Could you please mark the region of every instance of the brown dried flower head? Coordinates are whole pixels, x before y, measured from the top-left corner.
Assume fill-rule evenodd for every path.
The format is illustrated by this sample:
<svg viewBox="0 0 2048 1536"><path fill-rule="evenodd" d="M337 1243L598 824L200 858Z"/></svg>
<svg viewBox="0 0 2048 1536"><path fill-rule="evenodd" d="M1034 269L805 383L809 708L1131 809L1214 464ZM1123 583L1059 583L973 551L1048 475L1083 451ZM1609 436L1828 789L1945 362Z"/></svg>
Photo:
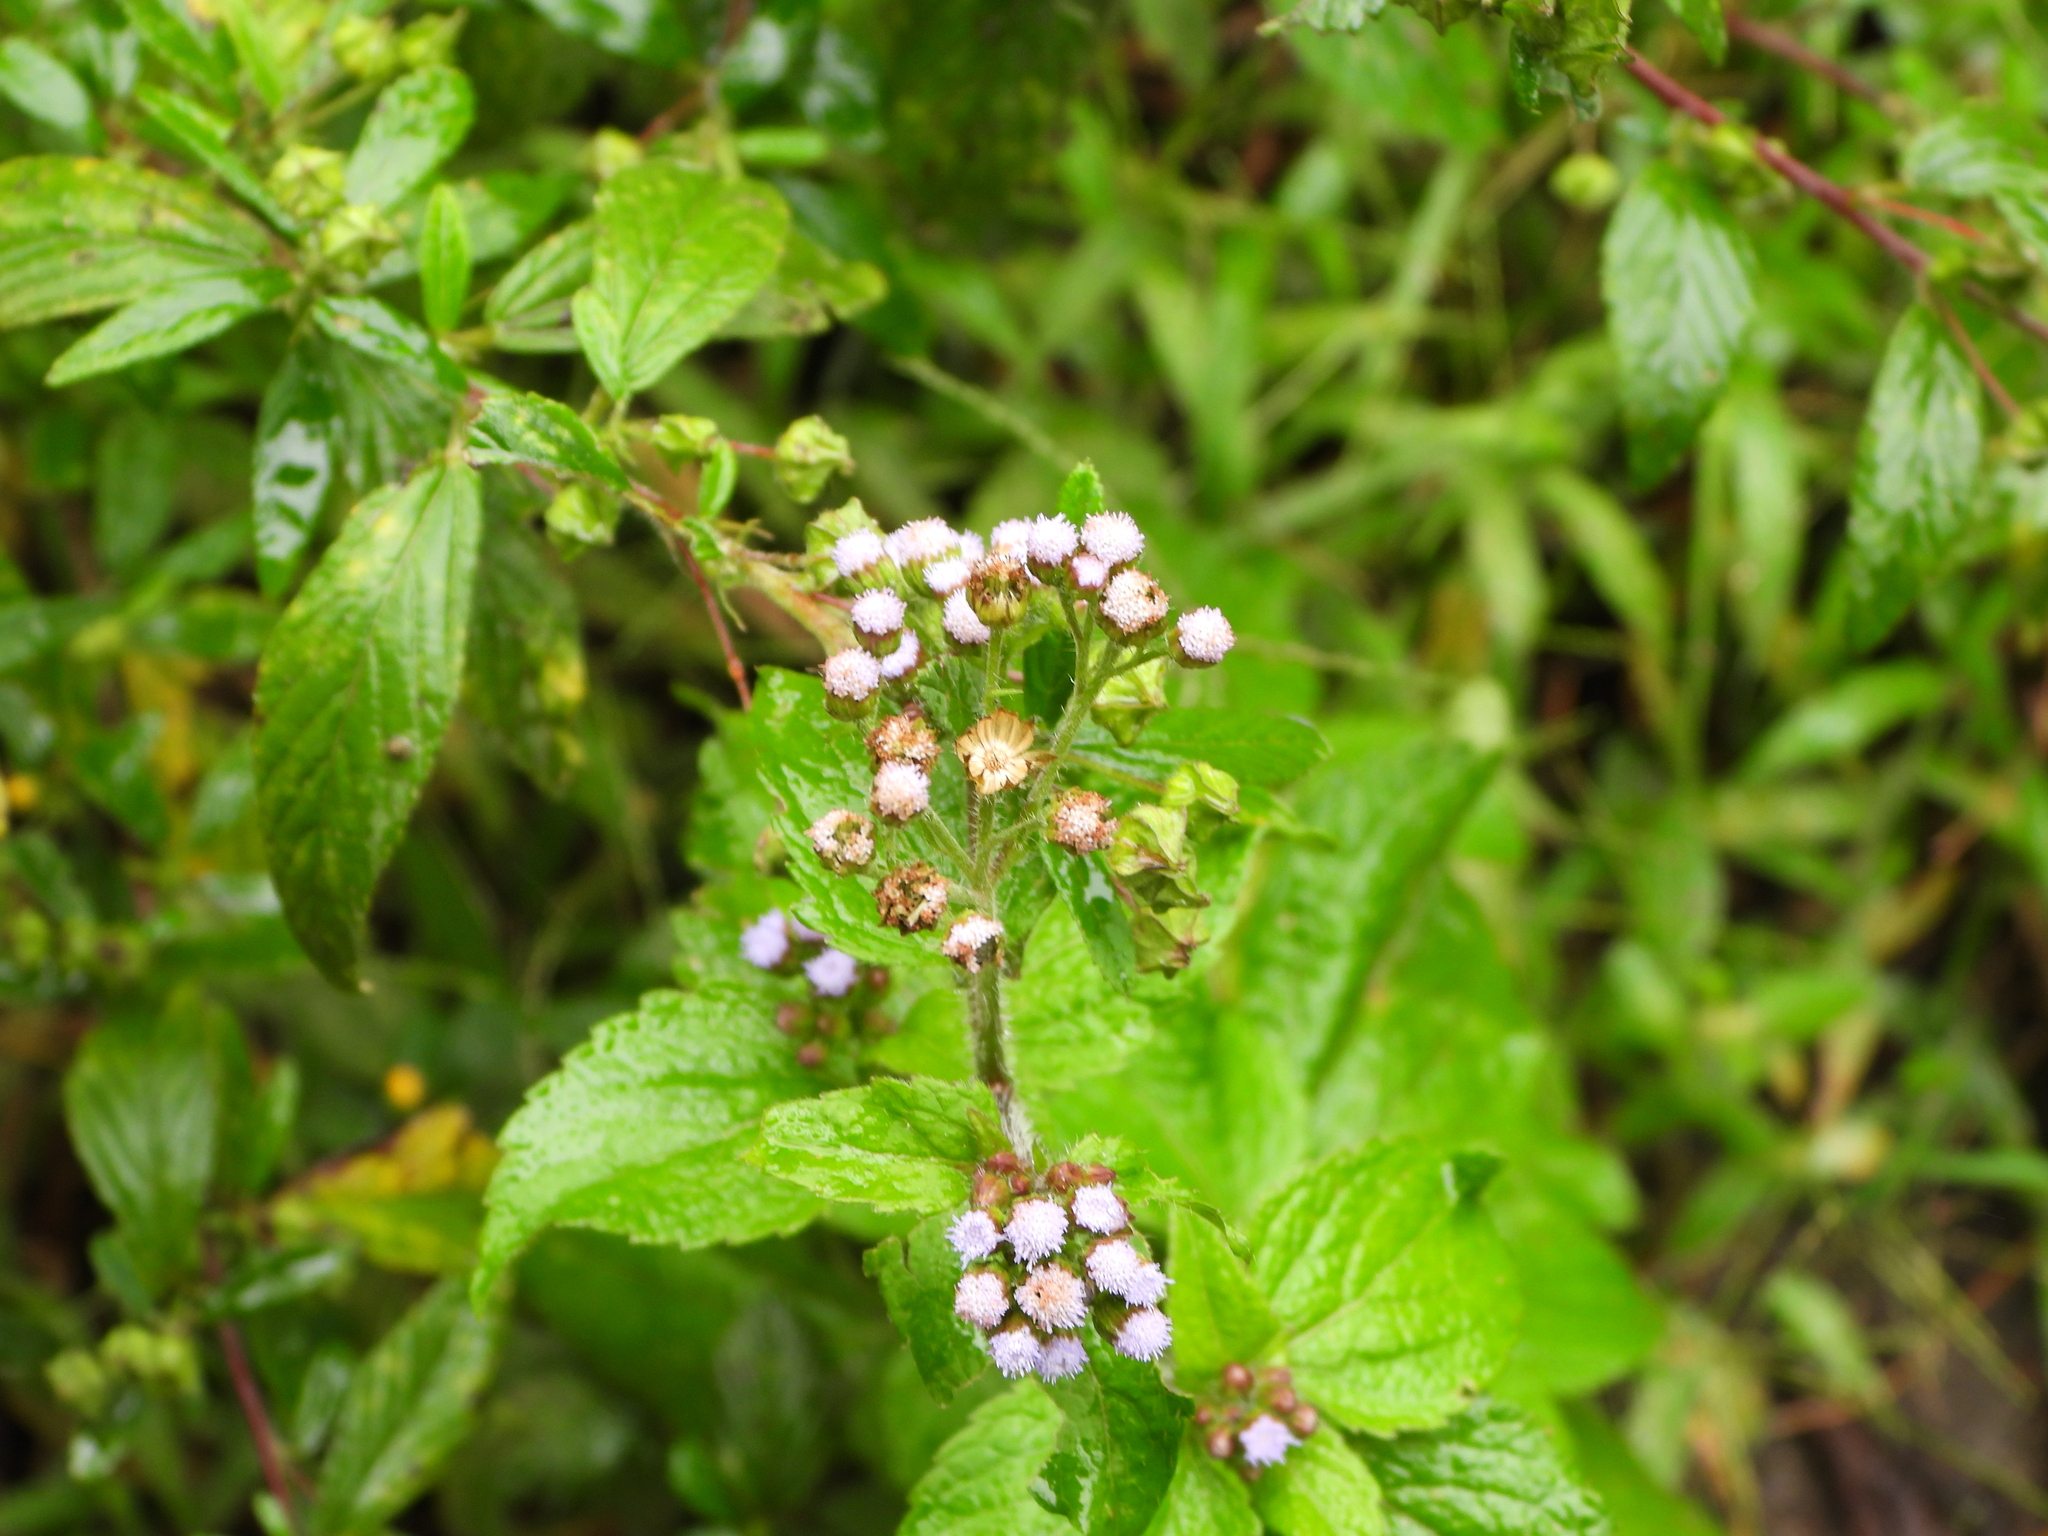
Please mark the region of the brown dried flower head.
<svg viewBox="0 0 2048 1536"><path fill-rule="evenodd" d="M1005 554L989 554L975 563L964 589L969 607L985 624L999 628L1016 622L1023 616L1033 581L1023 561Z"/></svg>
<svg viewBox="0 0 2048 1536"><path fill-rule="evenodd" d="M907 763L929 772L939 755L940 747L936 735L925 721L921 710L914 705L902 713L886 717L866 736L866 744L876 765L891 762Z"/></svg>
<svg viewBox="0 0 2048 1536"><path fill-rule="evenodd" d="M1077 853L1090 853L1108 848L1115 839L1119 824L1106 797L1093 791L1074 789L1062 793L1054 802L1049 816L1050 834L1055 842Z"/></svg>
<svg viewBox="0 0 2048 1536"><path fill-rule="evenodd" d="M846 809L835 809L828 812L808 829L808 836L821 861L836 873L847 874L866 866L875 852L874 827L868 818Z"/></svg>
<svg viewBox="0 0 2048 1536"><path fill-rule="evenodd" d="M876 891L876 901L881 924L907 934L933 928L946 911L950 894L949 882L930 864L918 861L893 871L880 882Z"/></svg>
<svg viewBox="0 0 2048 1536"><path fill-rule="evenodd" d="M956 741L955 750L977 791L986 796L1021 785L1033 770L1049 760L1049 754L1031 750L1036 733L1032 725L1008 710L999 710L979 721Z"/></svg>

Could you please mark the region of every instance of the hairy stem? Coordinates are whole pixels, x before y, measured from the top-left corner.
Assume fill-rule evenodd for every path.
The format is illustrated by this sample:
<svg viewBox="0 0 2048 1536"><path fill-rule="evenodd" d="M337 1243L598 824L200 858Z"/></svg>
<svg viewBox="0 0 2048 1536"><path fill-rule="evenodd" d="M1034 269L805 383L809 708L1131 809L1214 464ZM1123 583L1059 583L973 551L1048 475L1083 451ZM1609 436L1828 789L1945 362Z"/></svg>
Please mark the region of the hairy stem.
<svg viewBox="0 0 2048 1536"><path fill-rule="evenodd" d="M1034 1161L1034 1136L1028 1114L1016 1090L1007 1061L1007 1035L1003 1017L1000 966L993 961L984 964L968 978L967 998L976 1074L990 1089L997 1105L1003 1131L1013 1150L1028 1162Z"/></svg>

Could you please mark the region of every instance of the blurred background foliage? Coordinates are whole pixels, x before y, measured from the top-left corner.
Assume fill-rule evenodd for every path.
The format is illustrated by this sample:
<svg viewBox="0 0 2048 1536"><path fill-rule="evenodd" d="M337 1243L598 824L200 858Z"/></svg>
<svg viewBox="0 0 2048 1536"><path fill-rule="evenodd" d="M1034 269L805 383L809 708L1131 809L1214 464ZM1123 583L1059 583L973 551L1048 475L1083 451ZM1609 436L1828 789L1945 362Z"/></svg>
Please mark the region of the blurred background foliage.
<svg viewBox="0 0 2048 1536"><path fill-rule="evenodd" d="M481 0L464 11L453 58L476 85L477 119L448 174L508 222L501 252L586 210L613 132L712 123L824 248L886 274L886 299L823 335L715 343L650 392L756 442L817 411L852 442L855 492L888 524L938 514L975 528L1049 509L1065 469L1086 456L1144 526L1168 586L1231 615L1241 649L1180 696L1313 718L1335 751L1292 801L1308 834L1171 1035L1052 1102L1065 1129L1184 1128L1155 1160L1239 1213L1300 1153L1379 1131L1467 1138L1511 1154L1494 1209L1522 1264L1529 1336L1505 1383L1607 1499L1617 1531L2030 1532L2045 1521L2038 1215L2048 1192L2034 1121L2048 1077L2048 723L2042 493L2021 423L1988 479L1995 531L1873 652L1849 634L1843 531L1857 429L1910 275L1816 205L1700 148L1759 250L1759 315L1738 369L1680 471L1648 486L1631 476L1598 281L1607 204L1686 131L1618 74L1596 122L1515 100L1502 32L1390 10L1357 35L1262 34L1259 7L1206 0L740 0ZM501 1347L451 1301L471 1255L494 1127L591 1024L673 975L675 911L707 875L751 865L742 795L700 751L730 698L715 634L660 542L633 523L563 566L579 612L584 686L541 723L471 700L376 902L374 992L344 997L315 977L278 916L252 814L253 667L279 603L250 554L251 443L287 322L267 317L195 352L53 391L41 381L78 322L0 333L0 1106L0 1532L245 1529L259 1471L220 1351L247 1348L289 1456L311 1458L368 1372L500 1359L403 1528L427 1533L887 1530L965 1404L932 1406L860 1273L857 1231L687 1255L558 1231L531 1252ZM1901 134L1983 97L2033 120L2048 110L2048 47L2033 0L1812 0L1751 8L1851 73L1848 83L1737 39L1717 65L1658 0L1639 0L1634 39L1648 57L1848 186L1893 198ZM88 1028L103 1056L195 1039L220 1075L123 1108L172 1124L196 1095L241 1096L244 1131L166 1251L204 1235L244 1256L177 1317L156 1311L134 1231L117 1251L59 1089ZM135 103L145 5L0 0L0 155L95 152L170 167ZM1280 957L1400 858L1410 913L1287 1097L1227 1019L1305 1006ZM742 460L736 509L793 548L804 519L762 462ZM742 591L743 651L752 662L814 662L801 629ZM2038 342L1994 325L1976 343L2019 401L2048 393ZM402 402L367 386L356 405L390 426L349 480L372 484L417 450ZM205 18L290 36L323 26L319 0L222 0ZM589 387L577 358L495 357L503 378L565 398ZM1467 793L1436 757L1461 742L1504 763ZM476 635L480 653L550 643L541 629ZM345 143L364 99L327 125Z"/></svg>

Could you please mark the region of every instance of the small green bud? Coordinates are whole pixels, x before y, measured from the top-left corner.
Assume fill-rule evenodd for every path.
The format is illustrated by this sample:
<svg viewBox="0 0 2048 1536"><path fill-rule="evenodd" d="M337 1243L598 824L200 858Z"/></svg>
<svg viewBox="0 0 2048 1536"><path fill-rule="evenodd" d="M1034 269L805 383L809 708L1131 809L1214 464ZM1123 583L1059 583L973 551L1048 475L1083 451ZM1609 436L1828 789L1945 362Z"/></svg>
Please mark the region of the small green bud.
<svg viewBox="0 0 2048 1536"><path fill-rule="evenodd" d="M855 533L873 533L879 537L883 532L858 498L852 498L841 506L818 515L806 528L806 552L814 556L829 556L840 539Z"/></svg>
<svg viewBox="0 0 2048 1536"><path fill-rule="evenodd" d="M1141 909L1131 916L1135 963L1140 971L1172 973L1187 968L1196 949L1208 938L1207 913L1192 907L1175 907L1162 910Z"/></svg>
<svg viewBox="0 0 2048 1536"><path fill-rule="evenodd" d="M381 80L397 72L400 65L400 51L390 19L353 14L339 19L329 37L329 47L337 64L350 75L362 80Z"/></svg>
<svg viewBox="0 0 2048 1536"><path fill-rule="evenodd" d="M1110 870L1124 881L1140 901L1155 905L1177 907L1199 906L1206 902L1195 883L1194 860L1187 841L1187 816L1184 809L1144 804L1123 815L1107 856Z"/></svg>
<svg viewBox="0 0 2048 1536"><path fill-rule="evenodd" d="M1029 599L1030 577L1022 562L1005 556L988 554L975 564L965 586L968 605L983 623L994 628L1002 628L1015 623L1023 617Z"/></svg>
<svg viewBox="0 0 2048 1536"><path fill-rule="evenodd" d="M833 473L851 474L855 466L847 440L831 429L821 416L810 415L791 422L777 441L774 462L777 482L798 503L813 502L822 494Z"/></svg>
<svg viewBox="0 0 2048 1536"><path fill-rule="evenodd" d="M1163 656L1110 679L1098 695L1091 712L1092 719L1126 747L1135 742L1150 718L1167 707L1164 683L1167 662Z"/></svg>
<svg viewBox="0 0 2048 1536"><path fill-rule="evenodd" d="M52 951L53 931L47 919L34 908L24 906L13 914L9 926L8 943L11 956L17 966L26 971L38 971L50 957Z"/></svg>
<svg viewBox="0 0 2048 1536"><path fill-rule="evenodd" d="M327 217L319 230L318 245L321 256L334 268L358 276L366 275L399 244L399 233L380 209L366 204L354 204L342 208Z"/></svg>
<svg viewBox="0 0 2048 1536"><path fill-rule="evenodd" d="M595 133L585 147L582 158L582 167L602 183L619 172L639 164L645 157L644 147L633 137L614 128L604 128Z"/></svg>
<svg viewBox="0 0 2048 1536"><path fill-rule="evenodd" d="M1162 808L1186 810L1190 833L1198 838L1204 838L1219 825L1236 820L1240 812L1238 780L1206 763L1182 763L1170 776L1161 799Z"/></svg>
<svg viewBox="0 0 2048 1536"><path fill-rule="evenodd" d="M194 1397L200 1391L198 1360L189 1340L175 1333L159 1333L135 1324L123 1324L112 1330L100 1344L100 1359L109 1368L149 1385L171 1390Z"/></svg>
<svg viewBox="0 0 2048 1536"><path fill-rule="evenodd" d="M551 542L566 558L571 558L589 548L612 545L615 539L619 508L615 500L582 483L572 483L562 488L546 509L544 523Z"/></svg>
<svg viewBox="0 0 2048 1536"><path fill-rule="evenodd" d="M82 1418L96 1419L105 1408L111 1384L104 1368L92 1353L80 1348L71 1348L63 1351L48 1361L44 1368L46 1378L58 1399Z"/></svg>
<svg viewBox="0 0 2048 1536"><path fill-rule="evenodd" d="M449 64L466 18L465 13L458 11L434 16L424 16L408 25L397 37L398 54L407 70Z"/></svg>
<svg viewBox="0 0 2048 1536"><path fill-rule="evenodd" d="M320 219L342 206L345 201L344 180L345 158L337 152L312 145L295 145L288 148L271 169L267 179L268 188L284 211L296 218L309 221Z"/></svg>
<svg viewBox="0 0 2048 1536"><path fill-rule="evenodd" d="M1613 163L1599 153L1583 152L1568 156L1553 170L1549 183L1553 195L1570 208L1583 213L1593 213L1605 208L1614 202L1620 191L1620 176Z"/></svg>
<svg viewBox="0 0 2048 1536"><path fill-rule="evenodd" d="M676 414L658 417L647 430L648 439L673 467L686 462L699 462L710 456L722 436L717 422L709 418Z"/></svg>

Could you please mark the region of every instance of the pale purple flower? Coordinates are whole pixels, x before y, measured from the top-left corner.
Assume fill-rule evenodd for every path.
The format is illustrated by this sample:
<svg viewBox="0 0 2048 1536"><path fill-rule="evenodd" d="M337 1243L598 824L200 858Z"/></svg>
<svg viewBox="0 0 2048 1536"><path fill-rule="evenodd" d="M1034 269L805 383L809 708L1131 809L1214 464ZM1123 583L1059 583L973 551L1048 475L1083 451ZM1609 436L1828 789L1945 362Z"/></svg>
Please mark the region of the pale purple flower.
<svg viewBox="0 0 2048 1536"><path fill-rule="evenodd" d="M825 937L823 933L810 928L794 917L790 917L786 919L791 937L798 942L807 943L822 943Z"/></svg>
<svg viewBox="0 0 2048 1536"><path fill-rule="evenodd" d="M1115 1348L1128 1358L1149 1362L1158 1359L1172 1343L1172 1329L1170 1318L1153 1307L1143 1307L1130 1312L1115 1337Z"/></svg>
<svg viewBox="0 0 2048 1536"><path fill-rule="evenodd" d="M859 594L850 605L849 616L855 629L866 635L879 638L892 634L902 628L906 610L904 601L897 593L885 588L871 588Z"/></svg>
<svg viewBox="0 0 2048 1536"><path fill-rule="evenodd" d="M1009 1312L1008 1288L1002 1275L991 1271L973 1271L962 1276L956 1286L955 1311L959 1317L984 1330L995 1329Z"/></svg>
<svg viewBox="0 0 2048 1536"><path fill-rule="evenodd" d="M970 531L962 531L957 535L959 554L971 565L980 560L987 551L985 543L979 535Z"/></svg>
<svg viewBox="0 0 2048 1536"><path fill-rule="evenodd" d="M1154 579L1140 571L1124 569L1111 578L1099 602L1100 614L1118 631L1127 635L1137 633L1162 620L1168 612L1169 604L1165 592Z"/></svg>
<svg viewBox="0 0 2048 1536"><path fill-rule="evenodd" d="M1011 519L998 523L991 533L989 541L990 550L997 555L1019 560L1027 559L1029 548L1032 525L1029 521L1022 519Z"/></svg>
<svg viewBox="0 0 2048 1536"><path fill-rule="evenodd" d="M1179 650L1185 658L1196 664L1211 665L1220 662L1236 644L1234 632L1228 620L1220 610L1211 605L1184 612L1177 622L1176 640Z"/></svg>
<svg viewBox="0 0 2048 1536"><path fill-rule="evenodd" d="M1061 1381L1080 1374L1087 1366L1086 1349L1079 1339L1068 1335L1055 1335L1045 1345L1038 1369L1041 1379L1049 1383Z"/></svg>
<svg viewBox="0 0 2048 1536"><path fill-rule="evenodd" d="M881 562L887 551L882 537L874 530L860 529L846 535L835 542L830 555L841 578L850 578L868 571Z"/></svg>
<svg viewBox="0 0 2048 1536"><path fill-rule="evenodd" d="M806 962L803 967L806 977L817 994L829 997L842 997L851 991L858 978L858 962L850 955L834 948L826 948Z"/></svg>
<svg viewBox="0 0 2048 1536"><path fill-rule="evenodd" d="M1060 565L1072 557L1078 546L1079 532L1071 522L1060 516L1049 515L1036 518L1030 525L1028 541L1028 557L1031 562L1043 566Z"/></svg>
<svg viewBox="0 0 2048 1536"><path fill-rule="evenodd" d="M1126 1288L1135 1282L1146 1261L1130 1243L1121 1238L1097 1244L1090 1250L1085 1261L1089 1277L1098 1288L1112 1295L1126 1296Z"/></svg>
<svg viewBox="0 0 2048 1536"><path fill-rule="evenodd" d="M1124 1299L1137 1306L1154 1306L1164 1298L1168 1286L1172 1283L1158 1264L1148 1260L1141 1262L1136 1271L1126 1282L1121 1293Z"/></svg>
<svg viewBox="0 0 2048 1536"><path fill-rule="evenodd" d="M972 1210L961 1215L948 1227L947 1240L964 1264L986 1259L996 1251L1001 1241L1001 1231L993 1219L986 1211Z"/></svg>
<svg viewBox="0 0 2048 1536"><path fill-rule="evenodd" d="M874 657L864 650L855 647L834 654L826 659L821 670L824 686L827 692L836 697L856 702L865 700L879 688L882 678L880 665Z"/></svg>
<svg viewBox="0 0 2048 1536"><path fill-rule="evenodd" d="M1001 921L978 914L968 914L955 921L948 929L941 943L941 952L971 974L978 972L983 960L991 956L1004 931Z"/></svg>
<svg viewBox="0 0 2048 1536"><path fill-rule="evenodd" d="M1019 1326L993 1334L989 1341L991 1355L1000 1373L1007 1378L1014 1379L1030 1374L1038 1369L1044 1354L1044 1346L1028 1327Z"/></svg>
<svg viewBox="0 0 2048 1536"><path fill-rule="evenodd" d="M779 909L772 909L742 931L739 943L742 956L750 964L764 970L776 969L787 958L790 947L790 936L784 915Z"/></svg>
<svg viewBox="0 0 2048 1536"><path fill-rule="evenodd" d="M1238 1437L1247 1464L1255 1467L1276 1465L1284 1461L1287 1452L1301 1443L1279 1419L1261 1413L1244 1426Z"/></svg>
<svg viewBox="0 0 2048 1536"><path fill-rule="evenodd" d="M947 597L943 610L943 622L949 636L960 646L977 646L987 643L992 633L989 627L974 611L963 589L956 589Z"/></svg>
<svg viewBox="0 0 2048 1536"><path fill-rule="evenodd" d="M1090 554L1082 553L1074 556L1070 563L1070 571L1076 586L1083 590L1100 590L1109 579L1110 567L1106 562Z"/></svg>
<svg viewBox="0 0 2048 1536"><path fill-rule="evenodd" d="M910 567L924 564L952 553L958 547L958 536L942 519L928 518L906 523L887 536L886 545L887 552L899 565Z"/></svg>
<svg viewBox="0 0 2048 1536"><path fill-rule="evenodd" d="M1125 565L1139 558L1145 547L1144 535L1134 520L1126 513L1118 511L1096 514L1087 519L1080 534L1081 543L1087 552L1112 567Z"/></svg>
<svg viewBox="0 0 2048 1536"><path fill-rule="evenodd" d="M1057 1203L1042 1199L1020 1201L1013 1209L1004 1234L1018 1263L1035 1264L1058 1251L1065 1239L1068 1225L1066 1214Z"/></svg>
<svg viewBox="0 0 2048 1536"><path fill-rule="evenodd" d="M1087 1289L1080 1277L1060 1264L1046 1264L1033 1269L1013 1293L1017 1305L1033 1322L1048 1330L1077 1328L1085 1321L1087 1313Z"/></svg>
<svg viewBox="0 0 2048 1536"><path fill-rule="evenodd" d="M1128 1224L1128 1210L1111 1185L1090 1184L1082 1186L1074 1193L1071 1210L1076 1223L1087 1230L1106 1235L1123 1230Z"/></svg>

